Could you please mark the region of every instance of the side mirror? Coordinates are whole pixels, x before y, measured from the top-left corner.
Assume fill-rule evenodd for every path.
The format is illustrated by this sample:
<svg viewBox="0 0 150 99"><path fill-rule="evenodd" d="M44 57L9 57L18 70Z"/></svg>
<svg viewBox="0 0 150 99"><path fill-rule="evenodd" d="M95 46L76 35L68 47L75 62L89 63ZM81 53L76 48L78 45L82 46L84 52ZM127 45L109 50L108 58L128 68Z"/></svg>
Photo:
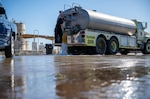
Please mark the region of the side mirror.
<svg viewBox="0 0 150 99"><path fill-rule="evenodd" d="M147 26L147 22L145 22L145 25L144 27L146 30Z"/></svg>

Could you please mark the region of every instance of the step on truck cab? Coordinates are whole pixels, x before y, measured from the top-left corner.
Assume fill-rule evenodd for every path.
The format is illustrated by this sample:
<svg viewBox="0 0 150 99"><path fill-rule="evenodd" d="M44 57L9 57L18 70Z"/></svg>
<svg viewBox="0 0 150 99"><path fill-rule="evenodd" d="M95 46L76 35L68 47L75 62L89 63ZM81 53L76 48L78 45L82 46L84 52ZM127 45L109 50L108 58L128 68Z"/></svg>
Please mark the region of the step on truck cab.
<svg viewBox="0 0 150 99"><path fill-rule="evenodd" d="M6 58L9 58L13 56L14 54L14 42L16 38L17 29L15 23L9 21L7 17L6 12L4 8L0 2L0 51L4 51L5 53Z"/></svg>
<svg viewBox="0 0 150 99"><path fill-rule="evenodd" d="M64 24L63 22L65 32L67 32L68 53L73 54L102 54L100 55L107 54L112 55L117 53L119 52L122 54L127 54L131 51L135 51L139 50L143 52L143 54L150 54L150 34L144 31L147 27L147 23L146 22L142 22L135 20L131 20L114 16L105 14L98 12L95 10L88 10L84 9L80 6L75 6L74 7L64 10L62 14L61 12L61 16L63 15L64 19ZM56 43L55 43L55 45L60 45Z"/></svg>

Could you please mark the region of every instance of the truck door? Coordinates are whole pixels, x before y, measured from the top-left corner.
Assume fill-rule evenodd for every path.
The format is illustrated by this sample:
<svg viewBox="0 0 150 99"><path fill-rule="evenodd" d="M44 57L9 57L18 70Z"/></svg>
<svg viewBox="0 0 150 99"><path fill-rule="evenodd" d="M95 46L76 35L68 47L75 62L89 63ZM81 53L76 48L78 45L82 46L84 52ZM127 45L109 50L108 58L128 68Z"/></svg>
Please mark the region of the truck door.
<svg viewBox="0 0 150 99"><path fill-rule="evenodd" d="M137 26L138 28L137 33L137 37L138 41L142 41L144 38L144 28L142 23L140 22L138 22Z"/></svg>

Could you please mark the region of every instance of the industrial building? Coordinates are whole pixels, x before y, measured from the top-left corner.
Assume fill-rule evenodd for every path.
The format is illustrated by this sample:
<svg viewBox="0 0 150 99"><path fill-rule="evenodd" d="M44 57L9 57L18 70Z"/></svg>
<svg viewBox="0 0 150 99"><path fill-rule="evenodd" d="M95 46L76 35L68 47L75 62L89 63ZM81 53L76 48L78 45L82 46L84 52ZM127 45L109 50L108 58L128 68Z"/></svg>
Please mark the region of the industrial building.
<svg viewBox="0 0 150 99"><path fill-rule="evenodd" d="M26 36L26 28L25 24L22 22L15 22L15 23L17 27L17 40L15 41L14 52L15 50L15 55L30 54L45 54L45 49L43 43L38 44L39 42L38 43L36 42L35 41L35 37L37 37L37 34L36 36L31 34L32 35L27 34L27 35L31 37L28 37L29 38L34 38L34 40L31 44L32 44L32 49L30 49L30 43L29 41L24 38L27 38Z"/></svg>

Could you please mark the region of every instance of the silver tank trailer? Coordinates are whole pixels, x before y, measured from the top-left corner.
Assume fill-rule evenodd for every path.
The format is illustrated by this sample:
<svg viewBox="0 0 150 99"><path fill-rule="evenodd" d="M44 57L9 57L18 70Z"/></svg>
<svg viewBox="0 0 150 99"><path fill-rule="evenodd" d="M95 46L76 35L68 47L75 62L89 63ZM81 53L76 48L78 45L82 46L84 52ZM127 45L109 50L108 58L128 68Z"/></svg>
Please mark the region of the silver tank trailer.
<svg viewBox="0 0 150 99"><path fill-rule="evenodd" d="M65 28L70 27L71 27L72 30L76 31L76 33L80 31L80 30L89 29L99 30L112 32L117 33L129 35L134 35L136 31L136 26L134 22L130 20L123 18L113 16L101 13L94 11L87 10L83 9L80 7L75 7L64 11L63 16L64 14L66 21L67 19L65 26L67 27Z"/></svg>

